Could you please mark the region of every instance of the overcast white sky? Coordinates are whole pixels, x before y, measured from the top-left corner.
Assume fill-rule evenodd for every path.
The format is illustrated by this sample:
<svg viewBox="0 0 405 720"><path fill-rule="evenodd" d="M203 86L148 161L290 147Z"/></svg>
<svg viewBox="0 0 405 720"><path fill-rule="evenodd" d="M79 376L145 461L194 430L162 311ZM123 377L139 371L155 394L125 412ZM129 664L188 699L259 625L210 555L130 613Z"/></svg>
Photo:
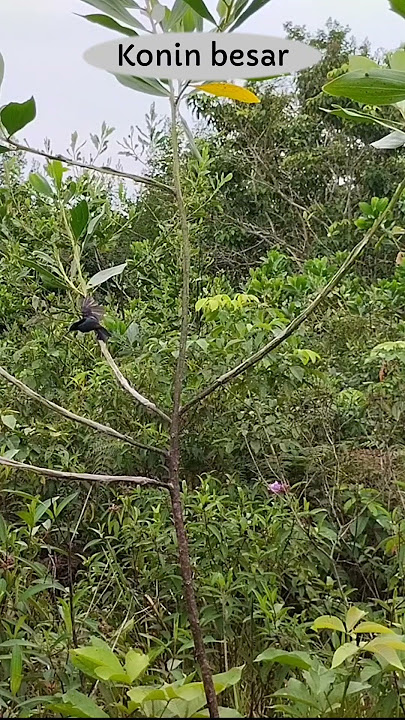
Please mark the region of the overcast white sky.
<svg viewBox="0 0 405 720"><path fill-rule="evenodd" d="M5 59L6 73L1 92L0 105L13 100L22 101L34 94L38 111L36 120L23 133L31 145L42 146L45 137L50 137L54 151L65 152L72 131L76 129L81 137L87 138L90 132L97 132L103 120L116 128L115 138L119 139L128 132L131 124L140 124L153 98L126 89L106 73L86 64L82 58L83 52L92 45L119 36L77 17L74 13L88 14L97 10L79 0L0 0L0 51ZM244 31L273 35L284 35L283 23L289 20L316 29L323 26L330 16L351 27L354 34L361 41L367 36L374 47L395 48L405 41L405 21L390 11L388 0L271 0L265 8L243 26ZM155 98L158 112L167 113L167 107L165 99ZM165 4L172 5L172 0L166 0ZM215 4L208 1L210 8Z"/></svg>

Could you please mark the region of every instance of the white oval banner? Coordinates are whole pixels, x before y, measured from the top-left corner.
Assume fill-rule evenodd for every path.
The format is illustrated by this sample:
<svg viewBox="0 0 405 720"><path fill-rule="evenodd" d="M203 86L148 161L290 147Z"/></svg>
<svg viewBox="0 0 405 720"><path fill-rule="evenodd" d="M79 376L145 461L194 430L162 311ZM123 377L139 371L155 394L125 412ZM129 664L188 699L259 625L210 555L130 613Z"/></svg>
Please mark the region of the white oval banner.
<svg viewBox="0 0 405 720"><path fill-rule="evenodd" d="M127 39L118 39L100 44L87 50L84 55L85 60L90 64L115 74L185 80L219 80L268 77L292 73L313 65L320 61L322 56L320 51L301 42L263 35L230 33L223 33L171 33L143 35Z"/></svg>

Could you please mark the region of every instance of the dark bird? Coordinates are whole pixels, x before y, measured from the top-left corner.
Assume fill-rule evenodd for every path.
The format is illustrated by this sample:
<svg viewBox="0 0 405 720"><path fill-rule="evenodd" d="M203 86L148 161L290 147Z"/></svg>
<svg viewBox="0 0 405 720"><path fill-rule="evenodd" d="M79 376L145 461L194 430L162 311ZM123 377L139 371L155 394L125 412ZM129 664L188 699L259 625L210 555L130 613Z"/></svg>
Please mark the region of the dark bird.
<svg viewBox="0 0 405 720"><path fill-rule="evenodd" d="M78 331L84 333L95 331L98 340L105 342L111 334L100 324L100 322L104 314L104 309L96 303L94 299L90 297L86 297L82 304L82 318L71 325L68 332Z"/></svg>

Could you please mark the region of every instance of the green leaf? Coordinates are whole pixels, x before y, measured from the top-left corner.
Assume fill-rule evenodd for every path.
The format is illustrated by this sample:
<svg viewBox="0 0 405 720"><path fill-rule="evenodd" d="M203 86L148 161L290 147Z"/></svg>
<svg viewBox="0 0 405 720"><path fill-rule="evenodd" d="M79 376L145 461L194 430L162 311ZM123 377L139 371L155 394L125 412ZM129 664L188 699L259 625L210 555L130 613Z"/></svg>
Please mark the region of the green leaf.
<svg viewBox="0 0 405 720"><path fill-rule="evenodd" d="M204 0L183 0L188 5L201 17L209 21L215 25L217 25L216 21L211 14L204 2Z"/></svg>
<svg viewBox="0 0 405 720"><path fill-rule="evenodd" d="M21 596L20 600L24 603L28 601L32 597L40 592L44 592L51 589L57 589L63 592L64 588L61 584L55 581L48 581L41 583L35 583L24 592Z"/></svg>
<svg viewBox="0 0 405 720"><path fill-rule="evenodd" d="M129 680L118 658L105 642L99 639L93 638L93 645L75 649L71 651L71 658L73 665L90 676L105 679L109 679L115 676L124 682Z"/></svg>
<svg viewBox="0 0 405 720"><path fill-rule="evenodd" d="M9 152L13 149L5 146L0 145L0 154L7 153L5 152Z"/></svg>
<svg viewBox="0 0 405 720"><path fill-rule="evenodd" d="M71 210L70 215L71 224L72 230L76 240L80 240L79 239L86 228L88 223L89 217L89 210L88 206L87 201L83 199Z"/></svg>
<svg viewBox="0 0 405 720"><path fill-rule="evenodd" d="M18 692L20 688L22 680L22 650L20 645L14 645L12 651L10 669L10 687L11 693L15 696Z"/></svg>
<svg viewBox="0 0 405 720"><path fill-rule="evenodd" d="M104 13L118 20L123 22L132 27L141 29L145 29L143 25L127 11L124 4L119 5L113 0L83 0L83 1Z"/></svg>
<svg viewBox="0 0 405 720"><path fill-rule="evenodd" d="M349 72L360 70L366 71L370 69L374 69L379 68L378 64L366 56L361 55L359 56L349 56L348 63L349 68Z"/></svg>
<svg viewBox="0 0 405 720"><path fill-rule="evenodd" d="M325 615L326 616L321 616L316 619L312 626L315 631L323 629L329 629L334 630L340 632L345 632L345 628L341 620L335 616Z"/></svg>
<svg viewBox="0 0 405 720"><path fill-rule="evenodd" d="M389 55L389 64L391 69L401 71L405 71L405 50L399 50Z"/></svg>
<svg viewBox="0 0 405 720"><path fill-rule="evenodd" d="M67 284L65 283L55 275L42 265L34 261L30 260L20 260L21 264L27 267L34 269L50 287L66 290Z"/></svg>
<svg viewBox="0 0 405 720"><path fill-rule="evenodd" d="M339 77L326 84L322 89L330 95L346 97L358 102L370 105L387 105L395 103L405 99L405 72L388 69L381 69L377 70L371 70L367 72L359 71L350 72Z"/></svg>
<svg viewBox="0 0 405 720"><path fill-rule="evenodd" d="M233 25L230 29L232 31L239 27L242 23L259 10L267 4L270 0L253 0L246 10L241 14Z"/></svg>
<svg viewBox="0 0 405 720"><path fill-rule="evenodd" d="M395 634L393 630L382 625L378 623L372 622L366 622L361 623L354 628L353 632L358 633L366 633L387 634Z"/></svg>
<svg viewBox="0 0 405 720"><path fill-rule="evenodd" d="M335 105L333 110L322 108L324 112L346 119L355 124L359 123L362 124L370 124L374 123L392 130L399 130L404 124L394 121L382 120L373 115L350 108L345 108Z"/></svg>
<svg viewBox="0 0 405 720"><path fill-rule="evenodd" d="M227 707L219 706L218 708L219 714L219 718L243 718L244 716L240 714L237 710ZM204 709L206 710L201 710L193 714L191 717L196 718L209 718L210 714L208 709Z"/></svg>
<svg viewBox="0 0 405 720"><path fill-rule="evenodd" d="M48 197L52 197L53 193L52 189L47 181L43 176L38 173L30 173L29 177L29 181L34 190L38 193L44 195Z"/></svg>
<svg viewBox="0 0 405 720"><path fill-rule="evenodd" d="M226 672L214 675L213 676L214 685L217 687L218 685L218 692L221 685L224 689L234 685L240 682L243 670L245 666L243 664L242 666L234 667Z"/></svg>
<svg viewBox="0 0 405 720"><path fill-rule="evenodd" d="M119 83L133 90L152 95L159 96L168 97L170 93L159 81L149 78L140 78L133 76L120 75L115 75L115 76Z"/></svg>
<svg viewBox="0 0 405 720"><path fill-rule="evenodd" d="M391 9L395 12L403 17L405 17L405 0L390 0Z"/></svg>
<svg viewBox="0 0 405 720"><path fill-rule="evenodd" d="M131 683L135 680L148 668L149 664L149 657L143 653L139 650L134 649L130 649L127 653L125 659L125 669Z"/></svg>
<svg viewBox="0 0 405 720"><path fill-rule="evenodd" d="M125 263L105 269L95 274L88 282L88 287L95 287L101 284L111 278L117 275L121 274L128 264L125 261Z"/></svg>
<svg viewBox="0 0 405 720"><path fill-rule="evenodd" d="M351 631L354 627L367 613L359 608L353 606L348 609L346 615L345 622L347 630Z"/></svg>
<svg viewBox="0 0 405 720"><path fill-rule="evenodd" d="M34 120L36 114L36 107L34 98L32 97L24 103L11 103L2 108L0 115L0 119L10 137Z"/></svg>
<svg viewBox="0 0 405 720"><path fill-rule="evenodd" d="M388 664L393 666L393 667L403 671L404 669L402 664L396 651L390 647L381 645L381 646L373 651L374 654L383 658Z"/></svg>
<svg viewBox="0 0 405 720"><path fill-rule="evenodd" d="M2 415L1 418L2 423L12 430L14 430L17 422L16 417L13 415Z"/></svg>
<svg viewBox="0 0 405 720"><path fill-rule="evenodd" d="M122 25L112 18L106 15L98 14L91 14L89 15L78 15L81 17L89 21L90 22L112 30L128 36L138 36L138 33L133 29L126 27Z"/></svg>
<svg viewBox="0 0 405 720"><path fill-rule="evenodd" d="M186 136L193 154L199 162L202 162L202 157L197 147L192 133L188 124L184 118L180 114L180 119L182 123Z"/></svg>
<svg viewBox="0 0 405 720"><path fill-rule="evenodd" d="M1 53L0 54L0 87L1 87L4 77L4 67L5 69L4 63L4 59Z"/></svg>
<svg viewBox="0 0 405 720"><path fill-rule="evenodd" d="M339 647L335 652L333 656L331 668L333 669L339 666L348 659L354 655L361 649L357 647L356 642L349 642L351 643L346 643Z"/></svg>
<svg viewBox="0 0 405 720"><path fill-rule="evenodd" d="M62 185L63 173L67 171L63 166L61 161L57 160L52 160L54 161L49 162L46 169L49 176L54 180L56 187L60 190Z"/></svg>
<svg viewBox="0 0 405 720"><path fill-rule="evenodd" d="M405 133L399 130L395 130L377 141L371 143L371 146L377 149L385 149L383 150L392 149L396 149L405 146Z"/></svg>
<svg viewBox="0 0 405 720"><path fill-rule="evenodd" d="M285 651L269 648L256 657L254 662L260 662L265 661L274 662L292 667L306 670L310 669L311 665L310 656L306 653L298 651Z"/></svg>
<svg viewBox="0 0 405 720"><path fill-rule="evenodd" d="M70 689L62 697L62 703L53 706L59 712L66 717L83 718L107 718L109 717L93 700L77 690Z"/></svg>

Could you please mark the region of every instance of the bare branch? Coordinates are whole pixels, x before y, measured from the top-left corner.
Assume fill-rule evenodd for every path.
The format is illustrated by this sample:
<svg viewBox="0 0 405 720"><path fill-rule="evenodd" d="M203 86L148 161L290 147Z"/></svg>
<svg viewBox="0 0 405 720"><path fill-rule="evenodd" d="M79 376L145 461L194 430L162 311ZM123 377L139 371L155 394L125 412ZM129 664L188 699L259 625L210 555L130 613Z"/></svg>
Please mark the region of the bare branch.
<svg viewBox="0 0 405 720"><path fill-rule="evenodd" d="M123 434L116 430L108 426L84 417L78 415L62 407L47 399L38 393L9 373L0 365L0 376L26 394L30 398L39 402L45 406L70 420L87 426L99 432L103 433L134 446L142 449L156 452L167 457L167 451L153 446L146 445L137 441L130 436Z"/></svg>
<svg viewBox="0 0 405 720"><path fill-rule="evenodd" d="M354 264L398 202L405 189L405 178L398 186L390 202L361 240L352 250L339 269L331 279L309 304L300 315L293 320L278 336L274 338L258 351L237 366L216 379L213 383L199 393L181 408L181 414L185 413L192 407L219 388L224 386L247 370L251 368L290 337L314 311L331 292Z"/></svg>
<svg viewBox="0 0 405 720"><path fill-rule="evenodd" d="M174 190L169 186L153 179L135 174L129 173L106 166L98 166L72 159L67 156L59 154L55 155L42 150L23 145L9 138L5 139L2 138L2 143L6 142L11 146L10 149L26 152L43 157L49 160L58 160L69 165L82 168L83 169L95 171L102 174L109 175L130 180L137 183L141 183L173 194Z"/></svg>
<svg viewBox="0 0 405 720"><path fill-rule="evenodd" d="M106 484L115 483L124 483L138 485L151 485L159 487L170 488L170 484L157 479L140 476L101 475L95 474L66 472L49 469L31 465L16 461L0 456L0 465L6 466L27 471L29 471L49 477L53 477L68 480L94 482Z"/></svg>
<svg viewBox="0 0 405 720"><path fill-rule="evenodd" d="M111 369L121 387L129 393L134 398L137 403L141 405L149 412L158 416L167 423L171 423L171 418L165 412L160 409L151 401L136 391L122 373L118 367L106 346L105 342L99 340L100 349L107 363Z"/></svg>

